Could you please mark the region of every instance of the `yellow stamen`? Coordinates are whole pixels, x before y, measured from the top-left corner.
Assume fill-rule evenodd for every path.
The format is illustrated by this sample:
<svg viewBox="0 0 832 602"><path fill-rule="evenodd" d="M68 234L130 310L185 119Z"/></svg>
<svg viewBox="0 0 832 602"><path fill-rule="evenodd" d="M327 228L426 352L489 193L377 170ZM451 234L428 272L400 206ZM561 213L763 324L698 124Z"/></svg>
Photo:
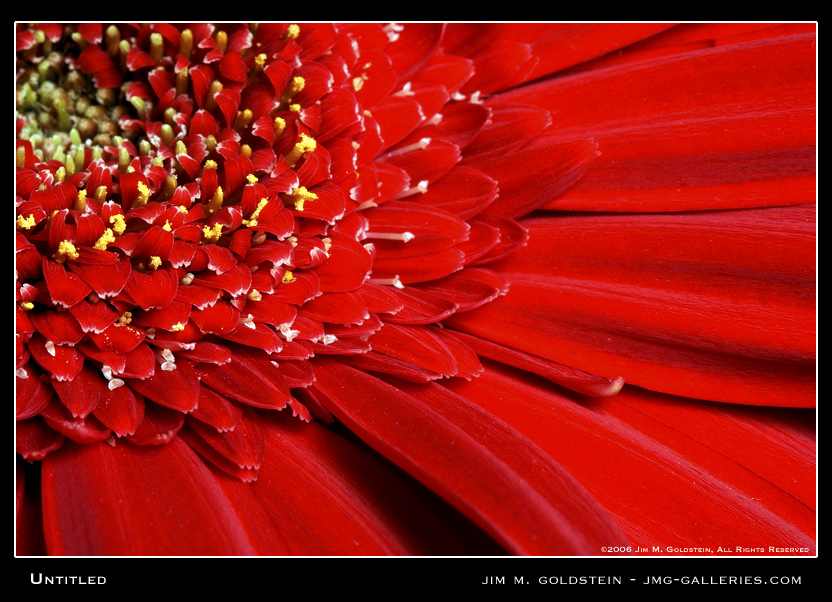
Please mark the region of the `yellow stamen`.
<svg viewBox="0 0 832 602"><path fill-rule="evenodd" d="M253 184L258 182L258 178L252 174L247 174L246 178L249 184Z"/></svg>
<svg viewBox="0 0 832 602"><path fill-rule="evenodd" d="M286 123L284 119L280 117L276 117L274 120L274 124L273 128L276 138L280 137L284 131L286 126Z"/></svg>
<svg viewBox="0 0 832 602"><path fill-rule="evenodd" d="M282 283L286 284L291 282L295 280L295 277L294 277L292 272L288 270L284 272L282 279Z"/></svg>
<svg viewBox="0 0 832 602"><path fill-rule="evenodd" d="M148 266L154 270L161 266L162 262L161 258L158 256L151 256L148 263Z"/></svg>
<svg viewBox="0 0 832 602"><path fill-rule="evenodd" d="M113 224L113 230L115 234L119 235L123 234L126 229L126 225L124 217L122 214L113 214L110 218L110 223Z"/></svg>
<svg viewBox="0 0 832 602"><path fill-rule="evenodd" d="M19 303L19 308L24 311L29 311L34 308L34 304L31 302L27 301Z"/></svg>
<svg viewBox="0 0 832 602"><path fill-rule="evenodd" d="M74 209L80 211L84 211L86 207L86 197L87 193L85 189L78 190L78 194L74 203Z"/></svg>
<svg viewBox="0 0 832 602"><path fill-rule="evenodd" d="M150 33L150 43L151 41L150 53L151 57L154 62L160 61L164 53L164 41L162 35L157 32Z"/></svg>
<svg viewBox="0 0 832 602"><path fill-rule="evenodd" d="M106 250L108 244L115 241L115 237L111 228L107 228L102 236L98 240L94 245L94 248L98 250Z"/></svg>
<svg viewBox="0 0 832 602"><path fill-rule="evenodd" d="M27 230L33 228L36 224L35 218L31 215L27 217L21 216L17 216L17 227Z"/></svg>
<svg viewBox="0 0 832 602"><path fill-rule="evenodd" d="M303 211L305 202L318 199L316 194L307 190L306 188L301 186L292 190L291 196L297 211Z"/></svg>
<svg viewBox="0 0 832 602"><path fill-rule="evenodd" d="M164 230L169 232L172 231L172 227L169 221L167 219L166 222L164 226L162 227L163 229Z"/></svg>
<svg viewBox="0 0 832 602"><path fill-rule="evenodd" d="M315 151L317 144L315 140L306 134L301 133L300 138L291 151L284 156L291 167L299 160L304 153Z"/></svg>
<svg viewBox="0 0 832 602"><path fill-rule="evenodd" d="M228 40L228 36L226 32L222 30L216 32L215 40L216 38L217 49L221 51L221 52L225 52L227 45Z"/></svg>
<svg viewBox="0 0 832 602"><path fill-rule="evenodd" d="M132 320L132 312L126 311L119 317L117 325L125 325L129 324Z"/></svg>
<svg viewBox="0 0 832 602"><path fill-rule="evenodd" d="M53 255L54 259L59 263L64 263L67 257L74 260L79 257L77 250L73 243L65 240L60 243L57 251Z"/></svg>
<svg viewBox="0 0 832 602"><path fill-rule="evenodd" d="M143 182L139 182L137 186L138 191L139 195L132 205L132 208L137 208L146 205L149 199L150 191L147 185Z"/></svg>
<svg viewBox="0 0 832 602"><path fill-rule="evenodd" d="M251 215L249 219L245 219L241 222L248 227L253 227L257 225L257 219L261 211L268 203L268 199L264 198L260 200L254 212Z"/></svg>
<svg viewBox="0 0 832 602"><path fill-rule="evenodd" d="M223 203L224 197L222 187L218 186L213 196L209 202L204 205L204 210L208 216L220 209Z"/></svg>
<svg viewBox="0 0 832 602"><path fill-rule="evenodd" d="M185 58L189 58L193 50L193 46L194 40L192 31L189 29L184 29L180 35L180 52Z"/></svg>
<svg viewBox="0 0 832 602"><path fill-rule="evenodd" d="M182 331L185 329L185 325L181 323L176 323L178 324L174 324L171 328L171 331L175 332Z"/></svg>
<svg viewBox="0 0 832 602"><path fill-rule="evenodd" d="M204 238L210 242L216 242L220 238L222 229L222 223L216 223L213 227L205 226L203 228L203 234Z"/></svg>
<svg viewBox="0 0 832 602"><path fill-rule="evenodd" d="M297 38L300 32L300 27L296 24L292 24L288 26L287 30L284 35L284 37L289 38Z"/></svg>

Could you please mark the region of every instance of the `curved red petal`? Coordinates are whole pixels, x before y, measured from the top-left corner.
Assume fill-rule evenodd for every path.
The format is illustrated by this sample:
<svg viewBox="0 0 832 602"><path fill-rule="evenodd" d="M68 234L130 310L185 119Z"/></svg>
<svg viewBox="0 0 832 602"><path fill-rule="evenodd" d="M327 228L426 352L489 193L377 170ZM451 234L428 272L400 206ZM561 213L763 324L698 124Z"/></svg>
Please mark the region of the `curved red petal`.
<svg viewBox="0 0 832 602"><path fill-rule="evenodd" d="M469 402L437 386L419 388L418 397L404 392L405 384L389 385L353 369L328 361L322 367L316 387L328 395L332 413L383 454L445 497L511 551L530 554L597 553L601 546L625 542L610 519L566 472L516 431L484 413ZM385 398L382 408L373 400Z"/></svg>
<svg viewBox="0 0 832 602"><path fill-rule="evenodd" d="M68 448L61 454L47 459L43 466L43 500L44 526L49 554L56 555L119 556L124 555L210 555L251 554L254 550L240 518L223 492L217 479L183 441L173 440L168 445L148 447L125 445L109 446L102 444ZM169 508L188 509L170 515Z"/></svg>

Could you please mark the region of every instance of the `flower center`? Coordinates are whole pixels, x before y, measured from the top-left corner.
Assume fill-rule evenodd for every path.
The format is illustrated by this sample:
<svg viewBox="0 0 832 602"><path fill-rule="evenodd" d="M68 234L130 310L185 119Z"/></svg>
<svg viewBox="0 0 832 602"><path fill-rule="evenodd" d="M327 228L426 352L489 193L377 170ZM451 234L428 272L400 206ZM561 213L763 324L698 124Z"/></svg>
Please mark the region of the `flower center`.
<svg viewBox="0 0 832 602"><path fill-rule="evenodd" d="M375 86L394 76L358 58L356 41L348 35L326 55L317 45L328 39L288 26L177 29L165 24L136 28L126 24L37 30L31 44L18 52L18 341L18 379L40 395L24 415L41 416L53 430L82 444L123 437L140 444L162 444L181 431L191 445L211 459L220 448L232 464L231 473L246 477L257 462L233 455L239 450L227 434L251 416L241 406L278 410L289 407L304 420L327 413L305 389L315 382L312 357L334 354L353 364L424 381L479 369L456 341L433 345L443 334L420 334L412 328L437 323L456 309L443 285L433 291L406 287L450 275L462 268L470 226L452 213L420 204L434 169L412 159L431 150L449 167L459 160L459 148L425 133L396 131L391 114L401 105L408 126L434 132L441 121L424 114L409 84L384 107ZM498 287L473 279L482 303L498 295ZM424 352L414 353L402 342L411 340Z"/></svg>

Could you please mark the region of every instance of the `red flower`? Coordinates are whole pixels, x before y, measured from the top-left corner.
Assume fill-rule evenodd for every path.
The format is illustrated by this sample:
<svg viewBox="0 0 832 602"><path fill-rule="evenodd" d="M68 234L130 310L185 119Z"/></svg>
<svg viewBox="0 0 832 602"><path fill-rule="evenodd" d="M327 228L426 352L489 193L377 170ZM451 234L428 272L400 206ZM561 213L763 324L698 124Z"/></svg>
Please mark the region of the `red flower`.
<svg viewBox="0 0 832 602"><path fill-rule="evenodd" d="M603 555L604 551L716 555L726 543L734 554L814 554L815 254L815 25L337 25L80 25L18 27L17 145L17 350L18 553L68 555L409 555L458 554Z"/></svg>

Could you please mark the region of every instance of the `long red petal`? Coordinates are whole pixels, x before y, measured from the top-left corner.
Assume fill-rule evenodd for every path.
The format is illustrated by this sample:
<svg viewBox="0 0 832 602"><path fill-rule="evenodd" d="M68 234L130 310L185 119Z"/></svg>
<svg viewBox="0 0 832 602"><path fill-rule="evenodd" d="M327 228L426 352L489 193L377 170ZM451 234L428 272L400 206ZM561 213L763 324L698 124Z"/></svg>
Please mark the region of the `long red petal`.
<svg viewBox="0 0 832 602"><path fill-rule="evenodd" d="M329 399L330 411L376 449L447 499L514 553L532 554L595 553L603 546L624 542L609 518L569 476L520 434L464 399L452 395L436 385L418 389L418 397L402 390L405 384L389 385L366 374L333 362L321 362L316 385Z"/></svg>
<svg viewBox="0 0 832 602"><path fill-rule="evenodd" d="M103 444L67 447L62 454L51 454L43 464L43 513L48 552L52 555L209 555L252 554L254 550L242 522L209 469L183 441L175 439L166 445L147 447L120 444L113 447Z"/></svg>
<svg viewBox="0 0 832 602"><path fill-rule="evenodd" d="M622 210L643 211L721 208L813 202L815 186L816 91L815 76L815 35L804 34L705 49L552 80L501 95L496 103L521 102L545 107L558 117L548 133L532 143L537 146L586 138L588 131L599 145L600 157L579 184L550 206L566 210ZM696 92L691 94L691 82L696 81Z"/></svg>
<svg viewBox="0 0 832 602"><path fill-rule="evenodd" d="M559 394L537 383L505 370L488 369L478 380L451 383L452 388L514 426L556 459L607 508L635 546L657 547L660 554L716 554L718 546L743 547L751 554L780 555L768 547L783 547L782 541L790 541L791 554L814 554L814 437L811 412L766 408L752 409L678 399L626 387L618 397L589 402Z"/></svg>
<svg viewBox="0 0 832 602"><path fill-rule="evenodd" d="M623 376L627 382L667 393L735 403L808 407L815 404L814 205L729 212L669 215L569 217L524 222L533 230L529 245L502 266L512 284L506 296L476 311L452 316L448 322L461 329L553 361L612 378ZM547 242L557 236L557 248Z"/></svg>

